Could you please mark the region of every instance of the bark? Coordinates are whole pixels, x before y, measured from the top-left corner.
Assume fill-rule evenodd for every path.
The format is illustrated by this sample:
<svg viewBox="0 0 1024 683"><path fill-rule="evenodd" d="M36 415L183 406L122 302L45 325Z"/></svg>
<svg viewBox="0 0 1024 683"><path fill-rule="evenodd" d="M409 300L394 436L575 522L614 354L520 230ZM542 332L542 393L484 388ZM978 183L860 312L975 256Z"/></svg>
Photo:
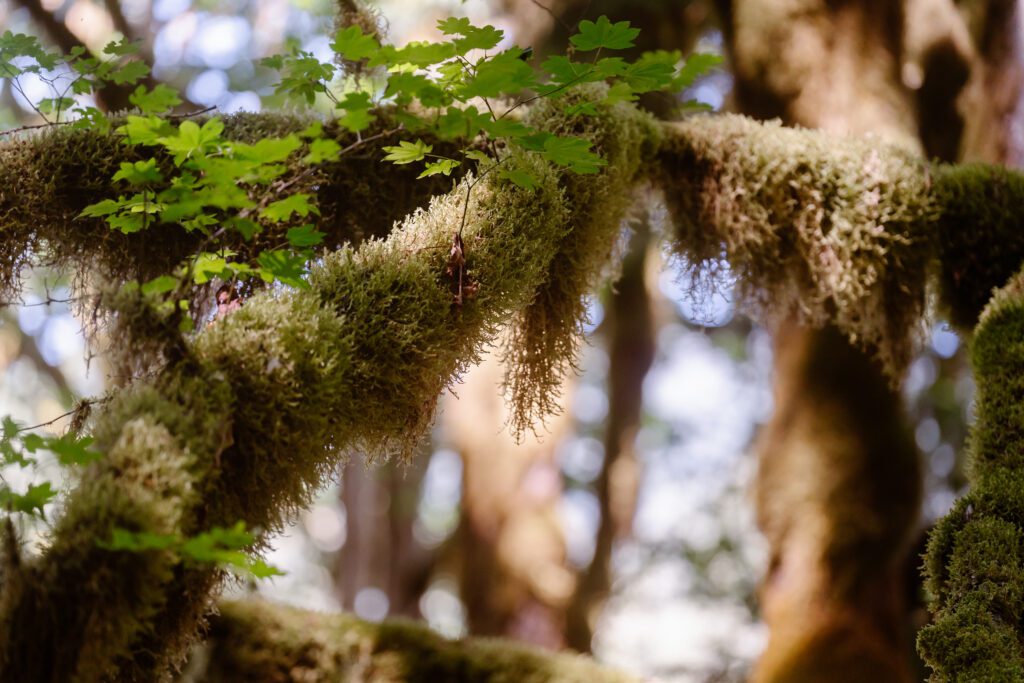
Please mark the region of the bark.
<svg viewBox="0 0 1024 683"><path fill-rule="evenodd" d="M759 471L756 487L759 525L769 541L771 558L761 600L771 637L753 679L765 683L808 681L911 681L908 616L902 602L902 577L918 512L920 484L917 455L903 425L900 402L877 364L832 329L812 330L787 322L776 332L776 410L758 445ZM737 100L742 109L759 117L782 117L784 121L839 132L870 132L913 146L913 102L901 83L904 25L902 4L883 0L835 3L809 0L773 6L760 0L739 0L728 7L730 47L735 67Z"/></svg>

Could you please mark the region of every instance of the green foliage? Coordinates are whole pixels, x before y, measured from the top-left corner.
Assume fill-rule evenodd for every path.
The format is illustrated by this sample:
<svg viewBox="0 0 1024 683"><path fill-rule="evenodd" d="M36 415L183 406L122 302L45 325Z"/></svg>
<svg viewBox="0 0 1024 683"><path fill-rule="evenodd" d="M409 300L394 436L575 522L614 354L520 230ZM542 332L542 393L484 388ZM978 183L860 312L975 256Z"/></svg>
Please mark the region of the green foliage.
<svg viewBox="0 0 1024 683"><path fill-rule="evenodd" d="M109 541L100 539L98 545L107 550L139 553L154 550L165 550L175 552L187 562L212 564L258 578L266 578L284 574L280 570L245 552L256 542L256 536L245 528L245 523L240 521L230 528L217 527L185 539L177 533L160 534L149 532L133 532L118 528L113 529Z"/></svg>
<svg viewBox="0 0 1024 683"><path fill-rule="evenodd" d="M62 467L84 466L102 457L102 453L90 447L95 439L91 437L79 437L70 433L59 437L47 436L32 432L6 415L2 422L2 433L0 437L0 464L17 466L23 468L33 467L39 463L39 456L44 452L49 452ZM0 507L10 512L17 512L42 518L44 506L54 500L60 492L48 481L30 483L24 493L15 492L6 481L0 481Z"/></svg>

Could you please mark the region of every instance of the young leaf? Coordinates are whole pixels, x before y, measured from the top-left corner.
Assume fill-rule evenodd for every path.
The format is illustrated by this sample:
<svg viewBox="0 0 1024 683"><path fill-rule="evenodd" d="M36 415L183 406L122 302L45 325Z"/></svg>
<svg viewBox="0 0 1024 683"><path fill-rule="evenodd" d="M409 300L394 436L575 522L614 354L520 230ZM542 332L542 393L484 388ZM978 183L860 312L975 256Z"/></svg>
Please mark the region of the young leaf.
<svg viewBox="0 0 1024 683"><path fill-rule="evenodd" d="M139 85L129 97L129 101L135 106L139 108L143 114L161 114L181 104L182 101L177 91L160 82L151 91L144 85Z"/></svg>
<svg viewBox="0 0 1024 683"><path fill-rule="evenodd" d="M537 187L537 179L530 173L522 169L509 169L498 172L500 177L508 180L521 188L531 191Z"/></svg>
<svg viewBox="0 0 1024 683"><path fill-rule="evenodd" d="M319 210L315 204L311 202L312 195L305 193L297 193L283 199L272 202L260 212L261 216L269 220L277 222L286 220L295 214L305 217L312 213L319 215Z"/></svg>
<svg viewBox="0 0 1024 683"><path fill-rule="evenodd" d="M25 494L18 494L6 487L0 488L0 506L19 512L32 515L38 511L38 515L42 516L43 509L46 504L56 497L58 492L54 490L50 482L44 482L40 484L30 484Z"/></svg>
<svg viewBox="0 0 1024 683"><path fill-rule="evenodd" d="M85 465L102 457L101 453L88 447L94 442L93 437L85 437L79 438L72 434L66 434L58 438L50 438L45 440L45 447L56 455L59 463L63 466L80 465Z"/></svg>
<svg viewBox="0 0 1024 683"><path fill-rule="evenodd" d="M490 25L475 28L467 18L448 18L438 22L437 27L446 35L459 35L464 37L455 40L454 45L459 54L464 54L474 49L489 50L498 45L504 36L503 32Z"/></svg>
<svg viewBox="0 0 1024 683"><path fill-rule="evenodd" d="M380 44L374 37L365 35L359 26L350 26L337 32L334 40L331 44L332 49L344 59L352 61L357 61L373 57L380 49Z"/></svg>
<svg viewBox="0 0 1024 683"><path fill-rule="evenodd" d="M438 161L427 163L423 172L419 174L418 179L439 174L449 176L454 169L461 165L461 162L451 159L442 159Z"/></svg>
<svg viewBox="0 0 1024 683"><path fill-rule="evenodd" d="M306 257L282 250L263 251L256 259L260 266L259 275L266 281L278 280L284 284L307 290L310 286L302 277L305 273Z"/></svg>
<svg viewBox="0 0 1024 683"><path fill-rule="evenodd" d="M608 163L598 155L590 151L591 143L581 138L552 136L544 142L544 150L541 155L546 159L556 164L567 167L576 173L585 174L596 173L600 168Z"/></svg>
<svg viewBox="0 0 1024 683"><path fill-rule="evenodd" d="M322 243L325 233L316 230L312 224L305 224L299 227L289 229L286 234L288 242L293 246L298 248L314 246Z"/></svg>
<svg viewBox="0 0 1024 683"><path fill-rule="evenodd" d="M148 159L148 160L133 162L120 162L120 169L112 178L114 181L123 180L134 186L145 186L157 183L163 180L162 174L156 167L156 159Z"/></svg>
<svg viewBox="0 0 1024 683"><path fill-rule="evenodd" d="M432 146L424 143L419 139L414 143L407 141L400 141L398 146L384 146L383 150L388 153L384 158L385 161L391 161L397 165L412 163L420 160L424 158L426 154L432 152Z"/></svg>
<svg viewBox="0 0 1024 683"><path fill-rule="evenodd" d="M580 22L578 34L571 37L570 41L579 51L588 51L600 48L614 50L626 49L634 46L634 40L641 31L630 27L628 20L612 24L607 17L602 15L596 22L585 20Z"/></svg>
<svg viewBox="0 0 1024 683"><path fill-rule="evenodd" d="M141 287L141 291L144 296L152 296L164 294L173 290L179 285L179 279L170 275L161 275L145 283Z"/></svg>
<svg viewBox="0 0 1024 683"><path fill-rule="evenodd" d="M478 63L475 75L463 86L457 89L458 96L463 99L469 99L475 97L496 97L503 94L513 93L537 86L535 70L528 64L519 59L522 50L515 48L501 53Z"/></svg>

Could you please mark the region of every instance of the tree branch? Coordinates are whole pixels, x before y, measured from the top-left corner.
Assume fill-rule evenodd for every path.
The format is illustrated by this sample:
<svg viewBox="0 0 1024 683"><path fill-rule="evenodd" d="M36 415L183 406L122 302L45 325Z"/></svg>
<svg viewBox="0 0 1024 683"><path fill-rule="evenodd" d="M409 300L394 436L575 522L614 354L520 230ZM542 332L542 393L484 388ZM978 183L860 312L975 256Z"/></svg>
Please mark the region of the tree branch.
<svg viewBox="0 0 1024 683"><path fill-rule="evenodd" d="M180 683L276 683L315 680L358 680L368 683L425 683L431 681L454 683L499 683L506 680L521 683L637 683L635 678L600 666L583 657L567 654L554 654L503 641L487 639L448 640L423 626L408 622L367 623L346 614L315 613L251 600L222 603L211 625L208 643L198 655Z"/></svg>

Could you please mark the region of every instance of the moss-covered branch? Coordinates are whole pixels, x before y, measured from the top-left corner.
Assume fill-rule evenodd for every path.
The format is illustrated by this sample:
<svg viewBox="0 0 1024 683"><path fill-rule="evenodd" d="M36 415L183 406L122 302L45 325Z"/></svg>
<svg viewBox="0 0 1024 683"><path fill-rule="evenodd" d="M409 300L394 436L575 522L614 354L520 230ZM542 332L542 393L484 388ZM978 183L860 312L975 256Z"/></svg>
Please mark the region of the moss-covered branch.
<svg viewBox="0 0 1024 683"><path fill-rule="evenodd" d="M156 155L162 165L172 166L166 154L156 154L152 148L125 145L121 135L57 126L36 135L7 140L0 144L0 300L10 300L20 287L20 277L27 266L47 266L88 273L91 281L145 280L166 273L198 250L207 238L197 231L190 232L173 225L162 225L128 235L111 229L103 218L78 217L86 206L118 194L110 179L122 163ZM295 160L269 192L281 194L276 185L287 187L287 193L307 192L315 195L320 214L316 227L325 234L324 247L333 250L369 237L387 235L395 222L427 203L430 197L451 189L451 179L440 176L417 181L415 170L382 162L381 145L398 144L400 129L384 110L364 137L383 136L358 146L354 135L333 124L325 125L325 134L348 150L338 161L309 166ZM310 117L273 114L239 114L223 116L225 139L251 143L267 137L279 137L300 132L314 120ZM216 246L237 251L241 260L282 241L286 227L264 222L263 231L255 241L246 241L235 231L228 232ZM428 139L443 154L453 143Z"/></svg>
<svg viewBox="0 0 1024 683"><path fill-rule="evenodd" d="M127 553L103 550L96 545L115 528L189 534L242 519L255 528L275 529L321 485L345 451L356 448L374 453L408 450L429 423L437 396L516 313L538 306L571 312L612 252L626 189L637 177L641 160L650 154L658 133L648 117L620 104L606 112L586 131L610 163L602 174L571 178L534 158L524 159L541 183L532 193L499 180L481 182L474 192L463 234L469 277L476 286L476 295L459 306L454 300L452 275L446 272L449 248L462 220L464 191L434 199L429 209L412 215L385 241L372 240L334 252L313 272L310 290L260 294L186 346L155 381L124 391L97 421L96 443L108 456L91 467L53 530L51 547L38 559L9 572L0 604L0 679L44 681L155 680L182 656L207 607L217 571L186 565L169 552ZM536 293L550 281L552 264L568 240L592 249L569 260L566 281L540 300ZM521 367L558 365L569 359L541 358L513 349L511 355ZM542 107L533 112L539 124L555 130L565 123L558 110ZM130 318L146 308L129 293L115 302L119 317ZM559 319L554 327L572 335L579 322Z"/></svg>
<svg viewBox="0 0 1024 683"><path fill-rule="evenodd" d="M367 623L345 614L314 613L255 601L221 603L218 615L212 619L207 645L200 649L181 683L298 683L359 681L365 683L602 683L632 683L637 679L598 665L583 656L554 654L493 639L447 640L423 626L408 622Z"/></svg>
<svg viewBox="0 0 1024 683"><path fill-rule="evenodd" d="M322 178L321 207L336 250L316 266L309 291L264 293L190 342L179 339L162 375L121 394L95 424L97 443L108 456L88 471L53 530L51 546L40 559L7 568L0 604L0 679L9 680L155 679L182 656L200 623L219 575L212 569L186 565L169 551L139 554L110 552L95 545L115 527L189 535L242 519L252 526L273 530L317 488L347 450L407 451L430 421L437 396L510 319L516 325L509 350L518 414L546 409L554 379L572 361L585 295L609 259L630 187L644 176L657 176L675 212L677 249L698 263L728 258L748 303L783 314L795 309L814 322L834 321L897 368L906 357L924 296L926 266L937 255L954 255L964 236L956 216L985 192L1011 203L1023 187L986 168L934 174L914 156L895 148L750 122L738 117L702 117L662 128L627 104L604 108L595 118L570 117L546 103L530 114L539 128L589 137L610 164L598 176L569 175L528 156L522 160L541 182L533 193L489 176L475 188L465 224L466 277L477 293L459 305L453 296L459 284L447 268L450 246L463 218L463 188L408 217L388 238L350 246L346 241L375 231L404 178L368 178L359 168L340 165ZM70 129L8 144L0 152L0 261L5 285L12 288L19 266L40 253L57 265L100 268L114 279L152 275L195 247L189 235L121 236L74 218L83 205L108 195L108 177L128 152L115 138ZM237 117L232 123L239 138L295 129L297 120ZM111 300L123 322L153 318L148 304L127 293ZM989 223L971 224L980 234L1000 234L1012 223L995 214ZM1020 259L1014 243L1003 246L1001 265ZM968 268L956 283L976 287ZM364 169L380 167L369 157Z"/></svg>
<svg viewBox="0 0 1024 683"><path fill-rule="evenodd" d="M919 649L933 670L932 682L999 683L1024 680L1024 465L1024 309L1024 274L1019 274L996 293L983 314L971 344L970 355L977 384L976 419L969 436L969 473L971 489L931 533L925 565L927 586L932 597L935 621L919 635Z"/></svg>

